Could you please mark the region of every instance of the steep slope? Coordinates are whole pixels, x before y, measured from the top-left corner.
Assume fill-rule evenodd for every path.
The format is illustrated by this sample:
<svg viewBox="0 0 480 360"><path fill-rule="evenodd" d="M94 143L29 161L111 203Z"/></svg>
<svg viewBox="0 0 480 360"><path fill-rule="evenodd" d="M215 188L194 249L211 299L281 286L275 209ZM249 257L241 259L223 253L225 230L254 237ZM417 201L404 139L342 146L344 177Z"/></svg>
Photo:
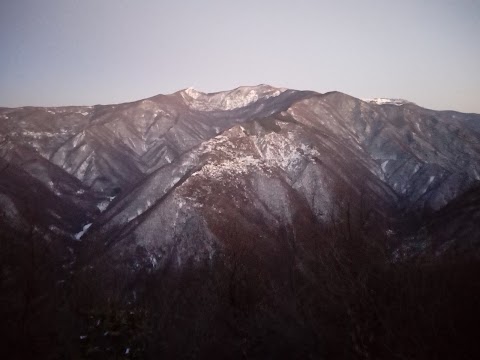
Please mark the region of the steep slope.
<svg viewBox="0 0 480 360"><path fill-rule="evenodd" d="M320 103L312 104L312 100L296 105L303 111L308 111L304 120L314 124L315 119L319 119L321 127L329 128L336 136L352 146L359 146L367 153L367 157L376 162L380 169L379 177L389 185L402 199L407 207L438 209L463 192L475 181L480 178L479 150L480 133L472 129L469 124L479 122L479 116L472 114L461 114L453 112L437 112L421 108L413 104L408 104L401 106L389 105L373 106L340 93L330 93L323 97Z"/></svg>
<svg viewBox="0 0 480 360"><path fill-rule="evenodd" d="M479 255L480 235L480 183L476 186L452 201L448 205L431 215L426 222L415 239L415 243L420 244L434 254L439 255L451 253L464 256Z"/></svg>

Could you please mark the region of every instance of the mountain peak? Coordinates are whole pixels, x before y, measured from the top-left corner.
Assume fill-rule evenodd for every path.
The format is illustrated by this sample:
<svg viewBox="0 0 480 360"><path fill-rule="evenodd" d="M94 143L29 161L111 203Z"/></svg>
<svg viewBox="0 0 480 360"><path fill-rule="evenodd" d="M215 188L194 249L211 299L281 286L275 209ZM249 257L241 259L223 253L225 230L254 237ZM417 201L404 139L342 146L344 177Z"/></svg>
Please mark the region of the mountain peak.
<svg viewBox="0 0 480 360"><path fill-rule="evenodd" d="M190 87L180 92L181 95L188 106L193 109L202 111L227 110L232 110L244 107L261 99L266 100L270 98L278 96L288 90L285 88L276 88L269 85L262 84L254 86L242 86L232 90L213 93L205 93Z"/></svg>
<svg viewBox="0 0 480 360"><path fill-rule="evenodd" d="M199 91L192 87L188 87L187 89L183 90L183 92L194 99L196 99L202 95L205 95L205 93Z"/></svg>

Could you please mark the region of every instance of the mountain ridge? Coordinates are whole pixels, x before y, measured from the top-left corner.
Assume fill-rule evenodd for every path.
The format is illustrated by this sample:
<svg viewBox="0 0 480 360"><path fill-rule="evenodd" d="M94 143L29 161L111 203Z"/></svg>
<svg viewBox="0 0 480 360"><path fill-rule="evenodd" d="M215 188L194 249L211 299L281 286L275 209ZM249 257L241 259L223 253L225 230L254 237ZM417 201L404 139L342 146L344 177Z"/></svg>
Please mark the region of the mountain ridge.
<svg viewBox="0 0 480 360"><path fill-rule="evenodd" d="M79 181L74 192L90 198L90 209L89 221L79 221L71 235L79 234L87 224L94 223L81 237L86 239L92 234L105 234L108 227L131 223L158 201L172 192L187 194L196 193L195 186L189 184L202 174L211 183L216 176L233 172L246 179L252 176L252 170L267 175L271 171L303 198L315 218L326 221L333 198L349 192L356 202L361 191L380 208L397 208L397 212L437 211L471 187L479 178L477 115L427 110L409 102L390 107L386 104L368 103L336 91L323 94L262 85L244 86L232 90L207 94L191 89L184 89L168 95L161 95L123 104L80 107L1 109L0 153L7 162L23 167L30 158L37 163L47 162L36 173L63 172ZM325 188L322 194L317 192L320 182ZM145 199L143 204L133 205L140 198ZM38 176L27 167L27 174ZM43 228L48 229L56 224L45 224ZM48 188L51 180L42 180ZM205 194L196 194L206 200ZM48 165L51 170L41 170Z"/></svg>

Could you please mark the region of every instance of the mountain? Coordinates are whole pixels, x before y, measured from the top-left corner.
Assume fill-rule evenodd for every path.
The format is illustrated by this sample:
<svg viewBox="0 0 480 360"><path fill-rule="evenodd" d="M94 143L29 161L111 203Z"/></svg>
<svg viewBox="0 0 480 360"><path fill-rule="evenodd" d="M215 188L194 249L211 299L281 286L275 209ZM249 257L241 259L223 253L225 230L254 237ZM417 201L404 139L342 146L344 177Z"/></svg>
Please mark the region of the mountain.
<svg viewBox="0 0 480 360"><path fill-rule="evenodd" d="M373 218L385 222L385 226L399 226L397 219L406 214L438 211L471 188L477 186L480 179L479 115L427 110L407 101L362 101L338 92L324 94L275 88L264 85L211 94L206 94L190 89L126 104L86 107L0 109L0 122L2 166L1 195L3 215L9 224L33 224L46 233L54 232L73 237L81 232L85 225L92 224L81 240L108 242L109 253L134 253L133 247L141 246L156 265L181 258L202 252L206 254L225 244L231 224L238 226L237 236L273 242L282 234L293 241L304 231L330 222L335 211L349 204L357 208L360 199L371 207ZM193 233L201 239L192 242Z"/></svg>
<svg viewBox="0 0 480 360"><path fill-rule="evenodd" d="M156 274L212 264L225 255L232 266L241 256L243 265L275 278L288 278L291 265L307 278L312 278L320 249L326 249L332 238L345 240L356 258L376 239L383 238L389 260L397 261L442 254L478 254L480 231L478 218L480 181L480 115L426 109L406 100L392 99L361 100L339 92L320 93L277 88L265 84L209 94L190 88L168 95L161 95L125 104L92 106L0 108L0 233L15 249L10 252L20 257L32 237L61 253L59 263L65 271L54 276L61 282L77 273L94 269L122 273L125 299L135 300L140 287L139 274Z"/></svg>

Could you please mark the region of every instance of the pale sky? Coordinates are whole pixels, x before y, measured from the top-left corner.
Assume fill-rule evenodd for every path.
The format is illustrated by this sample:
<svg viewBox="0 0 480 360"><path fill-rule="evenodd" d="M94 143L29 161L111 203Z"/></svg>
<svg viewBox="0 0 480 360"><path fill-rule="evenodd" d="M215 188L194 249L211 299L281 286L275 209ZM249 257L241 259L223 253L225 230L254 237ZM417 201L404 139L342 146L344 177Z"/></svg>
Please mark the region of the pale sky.
<svg viewBox="0 0 480 360"><path fill-rule="evenodd" d="M137 100L161 93L167 94L192 86L201 91L210 92L230 89L243 85L269 84L274 86L322 92L337 90L359 98L382 97L404 98L425 107L480 113L480 0L399 0L395 1L351 0L338 1L302 0L175 0L0 0L0 106L23 106L86 105L116 103Z"/></svg>

